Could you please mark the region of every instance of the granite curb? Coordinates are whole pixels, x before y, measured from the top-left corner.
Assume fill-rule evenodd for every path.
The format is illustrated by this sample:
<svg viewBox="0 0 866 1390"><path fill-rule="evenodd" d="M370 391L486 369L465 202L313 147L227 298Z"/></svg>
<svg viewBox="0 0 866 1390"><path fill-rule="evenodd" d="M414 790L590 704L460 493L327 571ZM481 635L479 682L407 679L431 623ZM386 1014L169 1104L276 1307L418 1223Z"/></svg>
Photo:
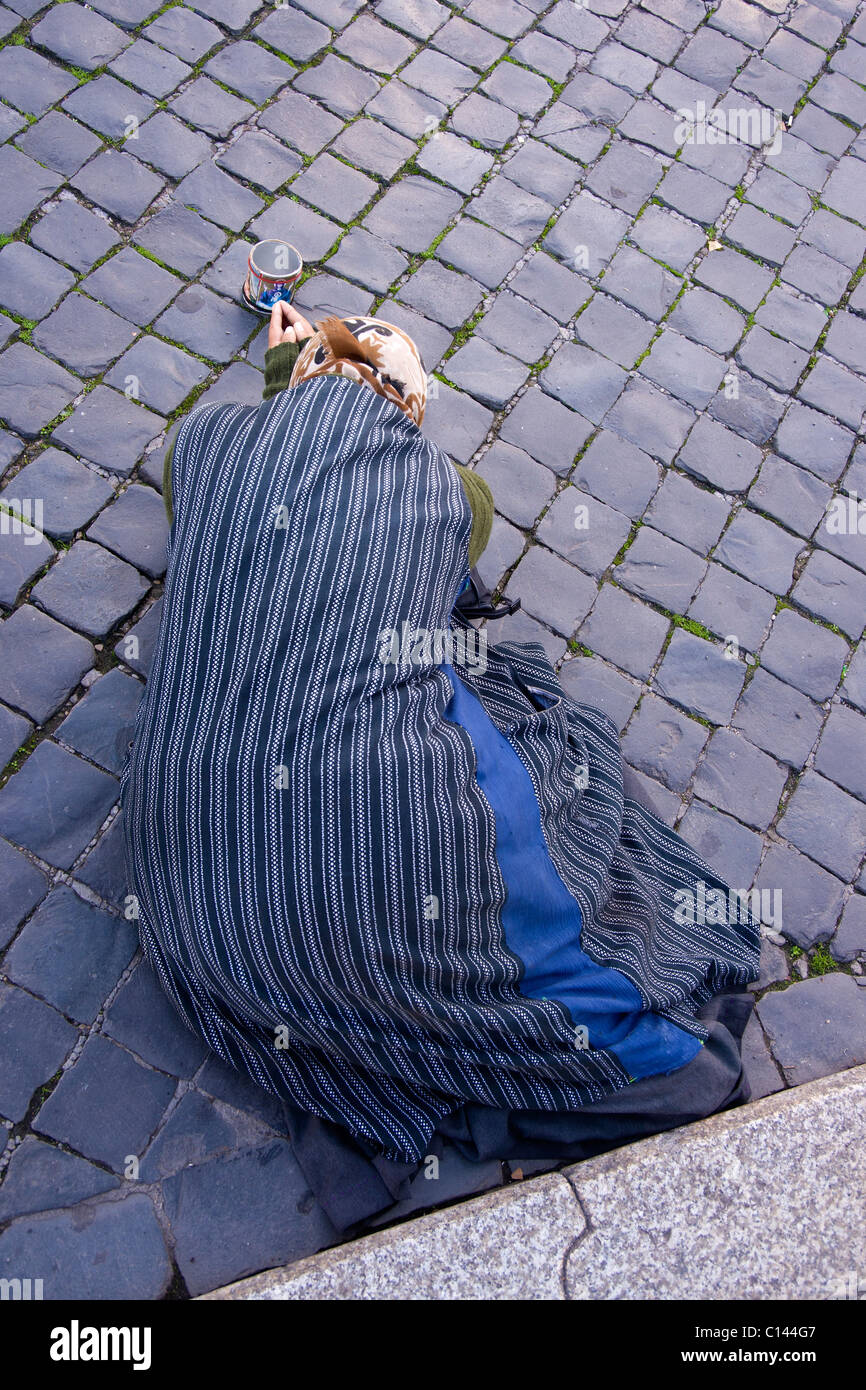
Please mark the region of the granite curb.
<svg viewBox="0 0 866 1390"><path fill-rule="evenodd" d="M584 1162L492 1193L202 1295L205 1300L679 1300L683 1299L824 1300L858 1296L850 1290L866 1286L866 1228L850 1215L858 1209L866 1183L866 1066L859 1066Z"/></svg>

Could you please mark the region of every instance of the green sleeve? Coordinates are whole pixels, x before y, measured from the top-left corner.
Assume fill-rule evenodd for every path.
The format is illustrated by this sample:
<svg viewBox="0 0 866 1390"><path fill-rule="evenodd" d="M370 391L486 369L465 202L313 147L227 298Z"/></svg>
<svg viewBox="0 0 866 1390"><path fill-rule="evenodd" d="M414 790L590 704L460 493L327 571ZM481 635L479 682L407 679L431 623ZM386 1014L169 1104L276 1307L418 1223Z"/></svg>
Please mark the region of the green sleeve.
<svg viewBox="0 0 866 1390"><path fill-rule="evenodd" d="M474 568L488 544L491 532L494 510L494 499L488 484L479 474L459 464L455 464L472 511L472 527L469 546L469 563L470 569Z"/></svg>
<svg viewBox="0 0 866 1390"><path fill-rule="evenodd" d="M280 391L288 387L292 371L299 355L301 345L297 343L283 342L265 352L265 385L262 399L267 400Z"/></svg>
<svg viewBox="0 0 866 1390"><path fill-rule="evenodd" d="M163 498L169 526L171 526L173 521L172 490L172 461L174 449L174 441L173 439L166 450L163 467Z"/></svg>

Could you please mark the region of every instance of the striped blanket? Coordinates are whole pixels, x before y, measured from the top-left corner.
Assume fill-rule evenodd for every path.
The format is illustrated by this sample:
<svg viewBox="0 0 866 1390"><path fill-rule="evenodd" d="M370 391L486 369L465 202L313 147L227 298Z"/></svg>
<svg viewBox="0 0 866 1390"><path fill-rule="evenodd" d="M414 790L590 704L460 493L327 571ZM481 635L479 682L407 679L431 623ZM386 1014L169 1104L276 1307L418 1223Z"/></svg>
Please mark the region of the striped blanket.
<svg viewBox="0 0 866 1390"><path fill-rule="evenodd" d="M129 887L136 897L142 945L181 1015L220 1057L303 1110L335 1122L391 1159L418 1160L439 1120L467 1100L501 1109L574 1110L628 1085L629 1078L611 1052L581 1046L564 1005L520 995L521 961L506 948L501 922L504 885L495 855L495 818L475 779L472 740L443 715L452 691L431 643L409 655L386 634L458 629L452 605L466 577L471 512L452 462L395 405L344 377L322 376L255 406L215 404L192 411L177 434L164 609L150 676L121 783ZM605 714L566 698L540 646L503 643L460 671L531 774L550 856L583 913L582 949L633 980L645 1005L703 1038L696 1012L712 995L757 977L758 935L755 921L689 922L677 908L683 892L725 885L678 836L625 795L617 731Z"/></svg>

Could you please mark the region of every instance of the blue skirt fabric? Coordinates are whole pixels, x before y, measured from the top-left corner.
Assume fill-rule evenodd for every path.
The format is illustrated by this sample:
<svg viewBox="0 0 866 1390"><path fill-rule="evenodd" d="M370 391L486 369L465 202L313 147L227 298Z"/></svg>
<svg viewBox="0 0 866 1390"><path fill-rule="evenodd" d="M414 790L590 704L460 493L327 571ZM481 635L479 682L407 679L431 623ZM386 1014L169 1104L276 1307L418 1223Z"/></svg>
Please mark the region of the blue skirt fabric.
<svg viewBox="0 0 866 1390"><path fill-rule="evenodd" d="M496 855L507 890L501 921L507 946L525 967L519 990L524 996L559 1000L569 1011L576 1026L586 1027L589 1047L610 1049L633 1080L671 1072L683 1066L699 1053L702 1041L656 1014L645 1012L637 988L618 970L596 963L580 948L581 918L579 906L556 870L544 840L539 809L529 774L508 739L496 728L477 696L461 681L451 665L442 666L454 689L444 717L465 729L472 741L477 761L476 778L495 815Z"/></svg>

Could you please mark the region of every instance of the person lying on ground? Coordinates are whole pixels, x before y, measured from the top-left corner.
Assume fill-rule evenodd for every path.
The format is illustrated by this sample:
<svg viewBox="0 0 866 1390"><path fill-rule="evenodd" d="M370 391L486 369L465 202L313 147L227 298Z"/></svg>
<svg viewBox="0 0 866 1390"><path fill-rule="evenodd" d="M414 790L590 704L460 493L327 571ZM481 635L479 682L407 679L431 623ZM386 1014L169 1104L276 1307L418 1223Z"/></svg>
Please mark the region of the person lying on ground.
<svg viewBox="0 0 866 1390"><path fill-rule="evenodd" d="M374 318L324 319L315 330L293 307L275 306L260 405L204 404L185 417L167 461L165 494L170 526L164 605L149 678L121 782L128 874L144 950L182 1017L221 1059L285 1101L293 1138L348 1226L359 1215L320 1162L323 1142L378 1166L392 1198L439 1135L471 1158L577 1157L705 1115L748 1098L739 1048L758 971L759 931L750 915L683 913L682 903L728 892L723 880L656 814L623 764L617 730L604 712L567 696L539 643L494 642L462 615L458 598L491 533L492 503L488 487L422 433L428 382L416 345L399 327Z"/></svg>

